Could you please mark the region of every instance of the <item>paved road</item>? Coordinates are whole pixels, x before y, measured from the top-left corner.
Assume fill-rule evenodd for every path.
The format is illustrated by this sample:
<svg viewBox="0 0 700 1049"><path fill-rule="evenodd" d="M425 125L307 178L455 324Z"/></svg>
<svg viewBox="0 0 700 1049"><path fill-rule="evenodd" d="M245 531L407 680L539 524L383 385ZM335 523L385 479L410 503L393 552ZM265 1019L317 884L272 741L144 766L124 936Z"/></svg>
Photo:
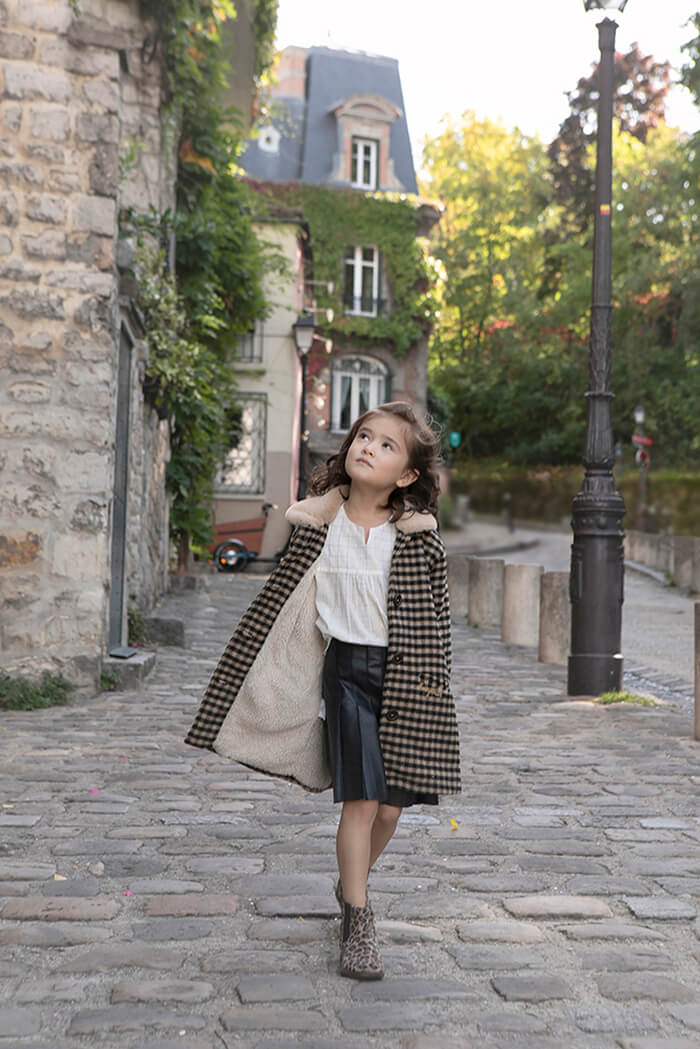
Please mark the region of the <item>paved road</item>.
<svg viewBox="0 0 700 1049"><path fill-rule="evenodd" d="M693 701L694 649L694 598L677 588L665 585L653 576L636 571L628 564L625 576L625 599L622 624L622 649L625 660L626 686L659 692L677 699L688 707ZM499 547L518 542L535 544L526 549L497 554L508 562L541 564L548 571L568 571L570 566L571 533L518 527L513 533L500 524L484 519L476 519L461 532L446 533L447 544L454 549Z"/></svg>
<svg viewBox="0 0 700 1049"><path fill-rule="evenodd" d="M465 792L433 809L416 809L403 817L397 837L370 880L388 976L380 984L358 984L337 976L337 918L332 889L337 811L327 794L312 795L181 743L204 684L236 619L262 581L254 576L209 577L201 590L168 599L161 611L186 618L189 647L159 649L157 667L141 691L104 694L92 701L42 712L4 714L0 725L3 748L0 865L0 1048L58 1049L573 1049L696 1049L700 1043L700 746L690 740L690 717L678 707L608 709L566 700L563 669L538 664L531 651L505 646L492 634L455 622L455 688L462 742Z"/></svg>

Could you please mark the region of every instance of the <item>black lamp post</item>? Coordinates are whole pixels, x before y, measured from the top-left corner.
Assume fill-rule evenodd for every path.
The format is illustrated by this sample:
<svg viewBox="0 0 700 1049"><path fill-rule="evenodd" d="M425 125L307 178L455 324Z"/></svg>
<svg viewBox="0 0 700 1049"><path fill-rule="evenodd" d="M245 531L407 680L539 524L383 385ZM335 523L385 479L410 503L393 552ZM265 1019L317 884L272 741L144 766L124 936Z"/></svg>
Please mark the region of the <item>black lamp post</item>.
<svg viewBox="0 0 700 1049"><path fill-rule="evenodd" d="M611 310L612 111L613 107L615 22L606 17L598 25L600 50L595 209L589 363L589 389L586 394L588 411L584 457L585 474L582 489L574 498L572 510L573 541L571 558L570 591L572 606L571 651L568 664L568 695L592 695L621 688L623 663L620 651L624 576L623 522L625 503L616 489L613 474L615 456L611 415ZM584 0L585 10L623 10L628 0Z"/></svg>
<svg viewBox="0 0 700 1049"><path fill-rule="evenodd" d="M308 436L306 429L306 378L308 354L313 344L315 333L315 322L311 312L305 311L297 317L296 322L292 325L297 353L301 364L301 389L298 482L297 498L301 499L305 497L307 480L306 473L306 466L307 462L306 447Z"/></svg>

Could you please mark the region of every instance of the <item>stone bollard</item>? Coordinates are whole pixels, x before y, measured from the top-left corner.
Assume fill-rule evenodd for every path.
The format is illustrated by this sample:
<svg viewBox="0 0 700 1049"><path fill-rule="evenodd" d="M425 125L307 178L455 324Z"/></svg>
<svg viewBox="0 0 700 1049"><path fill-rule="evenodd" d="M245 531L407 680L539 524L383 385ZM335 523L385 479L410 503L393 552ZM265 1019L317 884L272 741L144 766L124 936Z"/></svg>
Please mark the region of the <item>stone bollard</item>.
<svg viewBox="0 0 700 1049"><path fill-rule="evenodd" d="M696 592L700 592L700 538L694 537L693 558L693 564L691 582L691 589Z"/></svg>
<svg viewBox="0 0 700 1049"><path fill-rule="evenodd" d="M673 581L677 586L685 588L692 586L695 539L690 536L680 536L674 535L672 539L673 553Z"/></svg>
<svg viewBox="0 0 700 1049"><path fill-rule="evenodd" d="M469 560L465 554L447 554L447 569L450 606L450 613L454 616L467 616L468 606Z"/></svg>
<svg viewBox="0 0 700 1049"><path fill-rule="evenodd" d="M504 570L501 637L505 643L537 647L539 635L540 582L543 571L543 566L532 564L506 564Z"/></svg>
<svg viewBox="0 0 700 1049"><path fill-rule="evenodd" d="M700 741L700 602L696 602L695 607L694 630L694 739Z"/></svg>
<svg viewBox="0 0 700 1049"><path fill-rule="evenodd" d="M545 572L541 578L539 622L539 643L538 660L544 663L564 665L568 663L571 632L571 607L569 591L569 572Z"/></svg>
<svg viewBox="0 0 700 1049"><path fill-rule="evenodd" d="M468 624L473 627L492 628L501 626L503 595L504 561L502 559L469 557Z"/></svg>

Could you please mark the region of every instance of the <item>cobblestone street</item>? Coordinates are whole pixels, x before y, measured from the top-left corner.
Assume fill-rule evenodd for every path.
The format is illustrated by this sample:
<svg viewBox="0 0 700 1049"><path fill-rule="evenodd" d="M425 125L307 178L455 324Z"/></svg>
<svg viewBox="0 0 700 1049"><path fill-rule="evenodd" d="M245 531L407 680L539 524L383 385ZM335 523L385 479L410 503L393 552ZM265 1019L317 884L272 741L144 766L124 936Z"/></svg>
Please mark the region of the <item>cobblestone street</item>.
<svg viewBox="0 0 700 1049"><path fill-rule="evenodd" d="M337 813L328 792L315 796L181 743L207 679L241 611L261 584L259 575L204 576L201 588L168 598L159 613L186 619L188 647L159 649L156 669L139 692L117 692L49 711L3 714L0 729L3 755L0 863L0 1047L143 1049L361 1049L699 1049L700 1037L700 744L692 742L691 712L679 706L606 708L566 699L564 669L537 663L534 651L504 646L495 635L456 622L453 684L462 732L464 794L403 815L398 834L369 881L388 976L379 983L361 984L338 977L334 838Z"/></svg>

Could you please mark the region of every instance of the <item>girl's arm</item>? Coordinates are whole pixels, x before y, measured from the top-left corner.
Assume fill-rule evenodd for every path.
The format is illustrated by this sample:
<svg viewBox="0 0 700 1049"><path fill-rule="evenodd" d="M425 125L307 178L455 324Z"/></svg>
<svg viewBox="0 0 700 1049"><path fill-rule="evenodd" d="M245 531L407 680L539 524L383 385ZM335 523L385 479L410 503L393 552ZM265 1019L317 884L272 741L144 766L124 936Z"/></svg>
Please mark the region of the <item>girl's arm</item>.
<svg viewBox="0 0 700 1049"><path fill-rule="evenodd" d="M442 644L446 673L449 678L451 671L451 625L447 576L447 564L446 553L442 539L437 532L429 532L431 563L431 586L439 633Z"/></svg>

